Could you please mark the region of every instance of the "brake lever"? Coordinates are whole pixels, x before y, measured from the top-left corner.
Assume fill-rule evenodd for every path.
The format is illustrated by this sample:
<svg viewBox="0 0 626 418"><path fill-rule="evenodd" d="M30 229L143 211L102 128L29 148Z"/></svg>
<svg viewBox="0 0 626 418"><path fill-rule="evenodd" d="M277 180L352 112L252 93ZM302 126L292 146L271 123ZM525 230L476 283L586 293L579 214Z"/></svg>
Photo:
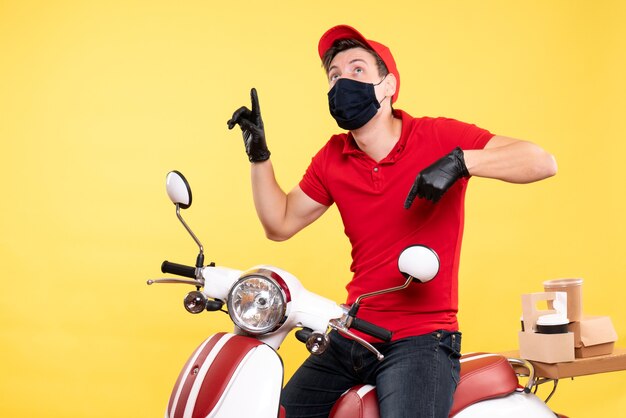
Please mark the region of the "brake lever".
<svg viewBox="0 0 626 418"><path fill-rule="evenodd" d="M363 346L371 352L376 355L378 361L382 361L384 359L384 355L379 352L373 345L366 341L362 338L356 335L346 327L344 323L339 319L331 319L329 322L329 326L333 329L353 339Z"/></svg>
<svg viewBox="0 0 626 418"><path fill-rule="evenodd" d="M202 287L204 286L204 281L198 280L191 280L171 278L163 278L161 279L153 279L147 280L147 285L158 284L158 283L167 284L175 284L173 283L182 284L187 284Z"/></svg>

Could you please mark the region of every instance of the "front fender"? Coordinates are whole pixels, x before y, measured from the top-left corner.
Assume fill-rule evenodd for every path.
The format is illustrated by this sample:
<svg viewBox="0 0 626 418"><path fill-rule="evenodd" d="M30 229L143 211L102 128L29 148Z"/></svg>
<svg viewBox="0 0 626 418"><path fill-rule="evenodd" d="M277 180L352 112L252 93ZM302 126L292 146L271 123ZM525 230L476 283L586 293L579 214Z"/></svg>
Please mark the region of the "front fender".
<svg viewBox="0 0 626 418"><path fill-rule="evenodd" d="M283 364L277 353L269 346L253 338L244 336L225 333L218 333L208 338L196 349L183 368L172 391L165 416L166 418L201 417L209 417L224 418L238 416L274 417L278 415L280 396L283 380Z"/></svg>

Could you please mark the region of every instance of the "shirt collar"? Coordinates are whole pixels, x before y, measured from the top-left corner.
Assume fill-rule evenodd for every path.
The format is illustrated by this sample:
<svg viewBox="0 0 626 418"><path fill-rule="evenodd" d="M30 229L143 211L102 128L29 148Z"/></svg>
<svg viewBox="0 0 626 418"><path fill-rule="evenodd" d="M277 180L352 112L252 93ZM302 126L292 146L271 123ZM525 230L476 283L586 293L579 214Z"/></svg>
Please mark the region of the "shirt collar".
<svg viewBox="0 0 626 418"><path fill-rule="evenodd" d="M380 163L393 163L403 155L403 150L405 149L408 138L409 126L412 117L404 111L398 109L393 111L394 118L400 118L402 121L401 134L399 140L391 151ZM358 146L353 137L351 132L348 132L344 140L343 155L365 156L366 155Z"/></svg>

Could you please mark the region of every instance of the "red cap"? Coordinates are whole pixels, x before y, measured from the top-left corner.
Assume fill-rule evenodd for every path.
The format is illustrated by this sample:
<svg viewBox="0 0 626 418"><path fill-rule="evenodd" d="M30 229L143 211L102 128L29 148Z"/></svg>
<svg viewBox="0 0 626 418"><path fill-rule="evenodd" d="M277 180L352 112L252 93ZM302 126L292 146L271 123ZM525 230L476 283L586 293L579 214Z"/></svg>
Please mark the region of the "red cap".
<svg viewBox="0 0 626 418"><path fill-rule="evenodd" d="M399 94L400 78L395 61L388 47L382 44L372 40L367 40L360 32L348 25L338 25L325 32L320 39L318 45L318 50L320 58L322 59L327 50L331 47L336 40L346 38L351 39L355 39L363 43L376 52L384 62L389 72L393 74L397 80L396 87L396 91L392 98L392 103L395 102Z"/></svg>

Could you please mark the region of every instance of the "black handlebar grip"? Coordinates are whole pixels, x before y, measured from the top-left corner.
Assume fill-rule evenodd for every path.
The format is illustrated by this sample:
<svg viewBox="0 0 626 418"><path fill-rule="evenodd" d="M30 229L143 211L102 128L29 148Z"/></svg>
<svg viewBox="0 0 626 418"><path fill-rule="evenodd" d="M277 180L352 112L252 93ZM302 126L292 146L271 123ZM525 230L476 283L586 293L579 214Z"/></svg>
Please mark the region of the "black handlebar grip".
<svg viewBox="0 0 626 418"><path fill-rule="evenodd" d="M376 338L385 342L391 342L392 332L384 328L378 326L366 321L354 317L351 327L366 334Z"/></svg>
<svg viewBox="0 0 626 418"><path fill-rule="evenodd" d="M174 263L168 261L164 261L161 266L161 271L164 273L168 273L194 279L196 278L195 267Z"/></svg>
<svg viewBox="0 0 626 418"><path fill-rule="evenodd" d="M309 328L303 328L297 331L296 331L295 335L298 340L303 343L306 343L308 339L312 334L313 330Z"/></svg>

